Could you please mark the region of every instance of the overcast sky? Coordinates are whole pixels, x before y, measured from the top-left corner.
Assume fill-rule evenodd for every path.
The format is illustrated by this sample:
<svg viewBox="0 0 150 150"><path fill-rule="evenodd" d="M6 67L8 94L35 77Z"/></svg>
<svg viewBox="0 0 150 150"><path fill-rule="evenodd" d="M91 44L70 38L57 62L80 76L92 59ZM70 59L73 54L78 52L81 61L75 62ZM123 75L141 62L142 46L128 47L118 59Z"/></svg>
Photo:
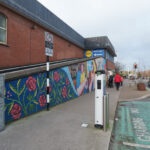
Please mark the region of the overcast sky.
<svg viewBox="0 0 150 150"><path fill-rule="evenodd" d="M56 15L84 37L89 37L102 36L106 35L112 43L115 49L117 54L117 58L116 60L131 68L135 62L139 65L141 69L150 69L150 0L38 0Z"/></svg>

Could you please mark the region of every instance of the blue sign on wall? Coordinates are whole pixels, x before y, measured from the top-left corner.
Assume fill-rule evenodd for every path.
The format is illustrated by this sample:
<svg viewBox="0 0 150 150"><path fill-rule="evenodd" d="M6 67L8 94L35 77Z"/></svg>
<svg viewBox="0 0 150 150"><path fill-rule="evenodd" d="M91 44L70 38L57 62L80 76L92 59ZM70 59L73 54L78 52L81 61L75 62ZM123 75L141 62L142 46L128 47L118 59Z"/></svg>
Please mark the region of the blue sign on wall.
<svg viewBox="0 0 150 150"><path fill-rule="evenodd" d="M104 50L93 50L93 57L101 56L104 57Z"/></svg>
<svg viewBox="0 0 150 150"><path fill-rule="evenodd" d="M97 50L86 50L84 53L85 58L88 58L100 56L104 57L104 49L101 49Z"/></svg>

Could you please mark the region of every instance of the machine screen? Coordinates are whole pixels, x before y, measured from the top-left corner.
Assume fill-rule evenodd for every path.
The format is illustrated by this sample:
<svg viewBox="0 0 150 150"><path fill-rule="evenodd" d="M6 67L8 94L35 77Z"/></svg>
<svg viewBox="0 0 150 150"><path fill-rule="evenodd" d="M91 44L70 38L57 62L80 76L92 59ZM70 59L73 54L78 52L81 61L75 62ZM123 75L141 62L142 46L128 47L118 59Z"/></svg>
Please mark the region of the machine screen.
<svg viewBox="0 0 150 150"><path fill-rule="evenodd" d="M97 89L101 89L101 80L97 80Z"/></svg>

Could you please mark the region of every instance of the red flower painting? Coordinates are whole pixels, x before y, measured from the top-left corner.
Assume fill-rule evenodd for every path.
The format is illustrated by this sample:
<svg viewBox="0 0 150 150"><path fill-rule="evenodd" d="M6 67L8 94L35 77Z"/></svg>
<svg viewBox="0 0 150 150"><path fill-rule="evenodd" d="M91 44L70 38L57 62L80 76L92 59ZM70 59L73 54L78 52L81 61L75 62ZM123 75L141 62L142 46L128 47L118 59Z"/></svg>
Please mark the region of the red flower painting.
<svg viewBox="0 0 150 150"><path fill-rule="evenodd" d="M66 78L66 85L69 85L69 80L70 79Z"/></svg>
<svg viewBox="0 0 150 150"><path fill-rule="evenodd" d="M49 84L49 94L51 92L52 88L51 89L51 84ZM45 87L46 92L47 91L47 87Z"/></svg>
<svg viewBox="0 0 150 150"><path fill-rule="evenodd" d="M45 95L41 95L39 99L40 106L43 107L45 106L47 102L46 99Z"/></svg>
<svg viewBox="0 0 150 150"><path fill-rule="evenodd" d="M15 119L19 119L21 115L21 106L17 105L19 104L14 104L14 105L11 110L11 114L14 120Z"/></svg>
<svg viewBox="0 0 150 150"><path fill-rule="evenodd" d="M64 98L68 97L67 96L67 90L66 86L64 86L62 92L63 99Z"/></svg>
<svg viewBox="0 0 150 150"><path fill-rule="evenodd" d="M49 84L49 94L51 92L52 88L51 89L51 84Z"/></svg>
<svg viewBox="0 0 150 150"><path fill-rule="evenodd" d="M54 79L57 83L59 80L59 73L58 72L54 72Z"/></svg>
<svg viewBox="0 0 150 150"><path fill-rule="evenodd" d="M36 79L30 76L26 82L27 87L29 91L34 91L36 88Z"/></svg>

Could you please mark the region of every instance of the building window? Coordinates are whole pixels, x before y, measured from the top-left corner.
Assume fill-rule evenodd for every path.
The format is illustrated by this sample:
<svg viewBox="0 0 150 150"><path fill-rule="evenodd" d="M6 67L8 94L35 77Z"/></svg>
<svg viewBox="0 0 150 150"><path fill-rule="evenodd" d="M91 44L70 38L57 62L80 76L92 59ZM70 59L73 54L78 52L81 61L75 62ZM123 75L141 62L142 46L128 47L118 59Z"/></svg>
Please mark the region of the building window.
<svg viewBox="0 0 150 150"><path fill-rule="evenodd" d="M6 16L1 13L0 14L0 43L5 44L7 43L7 20Z"/></svg>

